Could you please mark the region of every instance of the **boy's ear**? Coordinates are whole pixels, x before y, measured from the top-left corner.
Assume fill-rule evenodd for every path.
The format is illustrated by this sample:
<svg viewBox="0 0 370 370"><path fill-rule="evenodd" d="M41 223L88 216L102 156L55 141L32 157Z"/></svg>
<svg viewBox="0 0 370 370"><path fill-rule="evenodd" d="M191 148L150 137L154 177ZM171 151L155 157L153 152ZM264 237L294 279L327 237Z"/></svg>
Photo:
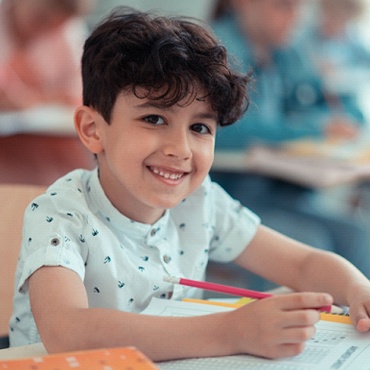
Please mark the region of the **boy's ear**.
<svg viewBox="0 0 370 370"><path fill-rule="evenodd" d="M84 105L80 105L76 110L74 116L74 121L75 127L80 139L87 149L89 149L92 153L97 154L103 151L103 147L99 128L101 124L106 124L104 120L100 114L93 109Z"/></svg>

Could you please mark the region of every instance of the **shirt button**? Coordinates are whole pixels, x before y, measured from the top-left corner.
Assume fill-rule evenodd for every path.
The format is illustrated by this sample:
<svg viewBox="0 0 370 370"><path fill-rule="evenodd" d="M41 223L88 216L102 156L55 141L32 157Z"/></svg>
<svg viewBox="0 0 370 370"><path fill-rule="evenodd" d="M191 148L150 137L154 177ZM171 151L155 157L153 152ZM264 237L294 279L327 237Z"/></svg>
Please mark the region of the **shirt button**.
<svg viewBox="0 0 370 370"><path fill-rule="evenodd" d="M163 261L167 264L171 261L171 257L167 255L166 254L163 258Z"/></svg>
<svg viewBox="0 0 370 370"><path fill-rule="evenodd" d="M152 237L156 235L157 229L152 229L150 233L150 237L151 235Z"/></svg>
<svg viewBox="0 0 370 370"><path fill-rule="evenodd" d="M53 238L50 243L50 244L54 246L58 246L60 243L60 242L59 238Z"/></svg>

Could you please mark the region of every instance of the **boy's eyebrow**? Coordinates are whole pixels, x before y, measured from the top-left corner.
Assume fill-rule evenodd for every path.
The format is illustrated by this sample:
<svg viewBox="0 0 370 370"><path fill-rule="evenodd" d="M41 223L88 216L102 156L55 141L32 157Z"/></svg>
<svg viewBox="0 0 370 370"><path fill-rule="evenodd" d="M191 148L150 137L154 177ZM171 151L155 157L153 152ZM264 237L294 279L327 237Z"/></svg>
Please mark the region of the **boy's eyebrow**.
<svg viewBox="0 0 370 370"><path fill-rule="evenodd" d="M136 108L157 108L169 110L171 109L171 106L166 106L166 105L161 103L158 101L146 101L146 102L139 104L133 106Z"/></svg>
<svg viewBox="0 0 370 370"><path fill-rule="evenodd" d="M196 115L197 118L204 119L210 119L215 121L216 122L218 121L218 117L216 113L200 113Z"/></svg>
<svg viewBox="0 0 370 370"><path fill-rule="evenodd" d="M147 101L141 104L135 105L133 106L136 108L156 108L170 111L171 110L173 109L172 106L168 106L159 102L155 101ZM197 114L196 115L197 118L206 119L211 119L216 121L217 123L218 117L217 113L213 112L209 112L205 113L202 112Z"/></svg>

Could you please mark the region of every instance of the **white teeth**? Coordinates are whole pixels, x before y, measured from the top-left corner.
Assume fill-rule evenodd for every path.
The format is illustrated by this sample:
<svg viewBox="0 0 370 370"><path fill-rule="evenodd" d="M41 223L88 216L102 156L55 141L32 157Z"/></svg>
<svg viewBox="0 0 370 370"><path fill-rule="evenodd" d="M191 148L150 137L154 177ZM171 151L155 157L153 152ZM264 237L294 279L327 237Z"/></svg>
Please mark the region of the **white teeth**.
<svg viewBox="0 0 370 370"><path fill-rule="evenodd" d="M158 175L167 179L169 179L176 180L181 178L182 176L182 174L173 174L166 172L164 172L154 168L152 168L153 173L158 174Z"/></svg>

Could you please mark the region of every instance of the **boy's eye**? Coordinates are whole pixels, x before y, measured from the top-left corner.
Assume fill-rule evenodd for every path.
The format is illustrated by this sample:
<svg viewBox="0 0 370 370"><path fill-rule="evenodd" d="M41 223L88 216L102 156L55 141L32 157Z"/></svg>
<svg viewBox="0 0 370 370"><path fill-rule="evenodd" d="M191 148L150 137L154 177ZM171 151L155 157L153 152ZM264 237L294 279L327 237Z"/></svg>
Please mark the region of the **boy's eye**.
<svg viewBox="0 0 370 370"><path fill-rule="evenodd" d="M193 124L191 127L192 130L198 133L203 134L210 134L211 132L210 128L207 125L198 123L197 124Z"/></svg>
<svg viewBox="0 0 370 370"><path fill-rule="evenodd" d="M157 115L150 115L145 117L144 116L144 120L149 123L152 124L156 125L160 125L164 124L164 119L161 117Z"/></svg>

